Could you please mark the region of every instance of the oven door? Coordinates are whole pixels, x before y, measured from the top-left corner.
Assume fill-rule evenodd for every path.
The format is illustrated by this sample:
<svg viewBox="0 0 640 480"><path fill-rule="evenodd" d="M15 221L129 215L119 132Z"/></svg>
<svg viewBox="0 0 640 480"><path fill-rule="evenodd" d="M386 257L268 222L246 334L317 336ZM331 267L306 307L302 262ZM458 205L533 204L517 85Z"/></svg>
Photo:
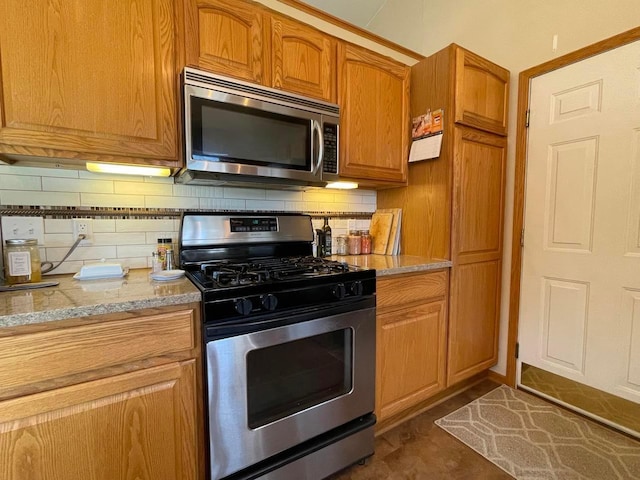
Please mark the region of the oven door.
<svg viewBox="0 0 640 480"><path fill-rule="evenodd" d="M375 390L375 307L326 316L261 331L208 342L206 348L208 387L211 479L219 479L373 411Z"/></svg>

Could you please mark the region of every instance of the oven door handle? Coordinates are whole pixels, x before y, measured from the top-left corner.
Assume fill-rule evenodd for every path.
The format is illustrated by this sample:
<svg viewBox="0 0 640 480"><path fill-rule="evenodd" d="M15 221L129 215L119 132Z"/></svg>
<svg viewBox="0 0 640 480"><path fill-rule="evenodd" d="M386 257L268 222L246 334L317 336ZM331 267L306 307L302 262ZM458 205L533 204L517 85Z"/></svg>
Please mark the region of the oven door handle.
<svg viewBox="0 0 640 480"><path fill-rule="evenodd" d="M324 150L324 139L322 129L320 122L316 121L317 120L312 120L312 130L316 131L318 136L318 153L317 162L315 166L312 171L313 176L318 175L323 162Z"/></svg>

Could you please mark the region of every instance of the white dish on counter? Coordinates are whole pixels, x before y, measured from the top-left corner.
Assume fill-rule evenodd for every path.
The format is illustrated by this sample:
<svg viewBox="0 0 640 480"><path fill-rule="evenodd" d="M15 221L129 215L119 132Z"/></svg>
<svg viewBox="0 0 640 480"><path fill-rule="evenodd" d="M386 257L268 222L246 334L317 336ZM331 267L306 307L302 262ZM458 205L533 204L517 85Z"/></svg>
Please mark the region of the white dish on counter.
<svg viewBox="0 0 640 480"><path fill-rule="evenodd" d="M123 268L118 265L120 267L119 271L116 267L110 268L88 268L82 267L78 273L73 276L76 280L103 280L107 278L121 278L129 273L129 268Z"/></svg>
<svg viewBox="0 0 640 480"><path fill-rule="evenodd" d="M185 275L185 270L176 269L171 270L166 270L155 272L150 273L150 277L154 280L161 281L175 280L180 278Z"/></svg>

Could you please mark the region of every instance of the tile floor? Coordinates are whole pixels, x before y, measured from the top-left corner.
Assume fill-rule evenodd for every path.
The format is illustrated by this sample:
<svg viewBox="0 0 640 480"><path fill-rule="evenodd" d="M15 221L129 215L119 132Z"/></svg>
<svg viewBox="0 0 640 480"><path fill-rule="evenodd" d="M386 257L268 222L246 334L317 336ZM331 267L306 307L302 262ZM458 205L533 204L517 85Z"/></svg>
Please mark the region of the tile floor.
<svg viewBox="0 0 640 480"><path fill-rule="evenodd" d="M329 480L468 480L493 480L512 479L512 477L435 425L434 421L463 406L497 387L496 383L486 380L445 402L376 438L375 454L365 466L356 465L330 477Z"/></svg>

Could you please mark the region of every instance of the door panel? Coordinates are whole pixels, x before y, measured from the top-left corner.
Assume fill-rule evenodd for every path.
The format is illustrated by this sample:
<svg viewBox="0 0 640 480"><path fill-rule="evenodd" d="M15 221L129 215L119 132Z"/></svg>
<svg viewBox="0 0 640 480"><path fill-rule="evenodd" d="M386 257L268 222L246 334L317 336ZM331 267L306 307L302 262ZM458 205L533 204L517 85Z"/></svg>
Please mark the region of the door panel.
<svg viewBox="0 0 640 480"><path fill-rule="evenodd" d="M640 404L640 376L637 367L640 356L637 304L640 287L640 231L640 103L637 98L640 87L640 42L635 42L535 78L531 84L530 121L527 160L523 259L519 326L520 362Z"/></svg>

